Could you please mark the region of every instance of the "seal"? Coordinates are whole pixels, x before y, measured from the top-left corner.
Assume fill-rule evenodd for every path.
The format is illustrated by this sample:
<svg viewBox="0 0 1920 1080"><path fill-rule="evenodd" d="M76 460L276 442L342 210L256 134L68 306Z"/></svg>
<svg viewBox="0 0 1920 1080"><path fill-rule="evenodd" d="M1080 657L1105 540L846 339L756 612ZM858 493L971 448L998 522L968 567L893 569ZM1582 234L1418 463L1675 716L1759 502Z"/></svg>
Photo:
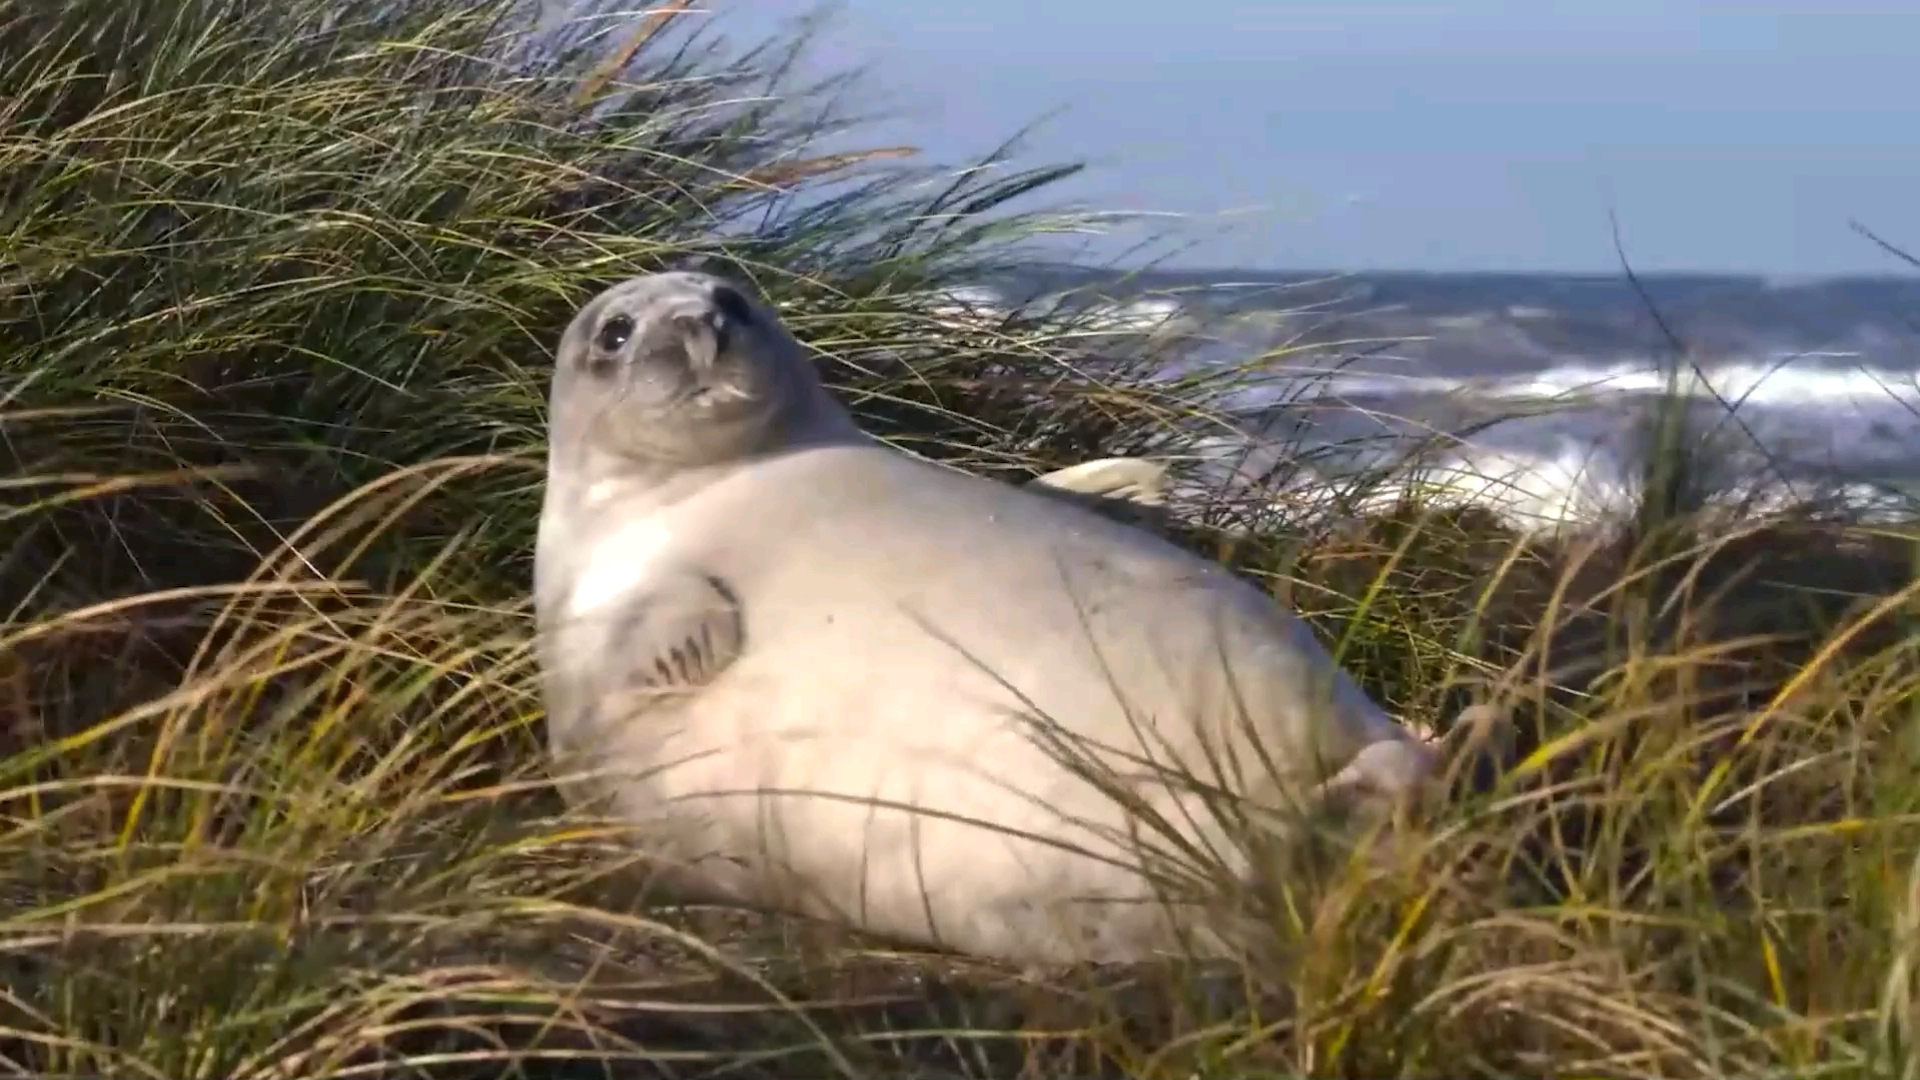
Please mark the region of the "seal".
<svg viewBox="0 0 1920 1080"><path fill-rule="evenodd" d="M626 820L672 889L694 898L839 920L886 938L1034 966L1131 961L1194 949L1204 890L1182 894L1176 866L1248 870L1234 837L1251 814L1281 843L1328 804L1404 797L1432 772L1431 753L1344 674L1300 619L1226 569L1084 505L1074 495L1114 490L1151 499L1153 465L1103 463L1022 489L917 459L866 434L822 386L806 353L765 301L714 275L682 271L641 276L607 289L579 310L559 342L551 388L549 465L534 568L537 643L554 765L567 798Z"/></svg>

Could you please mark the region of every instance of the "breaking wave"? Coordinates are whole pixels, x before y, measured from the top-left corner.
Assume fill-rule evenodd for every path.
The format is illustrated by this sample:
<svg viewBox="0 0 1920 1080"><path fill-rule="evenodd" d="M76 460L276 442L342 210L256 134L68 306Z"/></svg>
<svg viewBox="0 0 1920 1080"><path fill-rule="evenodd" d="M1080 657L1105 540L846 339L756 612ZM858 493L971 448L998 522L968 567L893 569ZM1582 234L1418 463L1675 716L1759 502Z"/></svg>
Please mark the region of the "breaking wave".
<svg viewBox="0 0 1920 1080"><path fill-rule="evenodd" d="M1785 504L1803 496L1810 481L1869 512L1902 510L1911 505L1907 491L1920 491L1920 370L1869 364L1856 353L1775 351L1760 357L1722 357L1671 373L1653 358L1596 360L1562 353L1526 370L1451 373L1429 361L1404 371L1305 369L1290 379L1284 375L1235 405L1252 417L1286 399L1292 411L1311 400L1323 442L1351 436L1355 424L1336 415L1344 405L1356 413L1405 416L1404 442L1446 427L1443 417L1473 414L1484 419L1472 437L1422 459L1419 469L1369 490L1368 502L1415 497L1431 504L1478 505L1494 510L1516 527L1531 530L1600 523L1632 511L1638 491L1636 412L1674 389L1744 439L1724 493L1749 505ZM1081 308L1084 326L1125 334L1153 334L1205 316L1172 297L1159 296ZM1010 309L998 292L986 287L956 291L945 317L968 320L1005 318ZM1740 490L1742 476L1769 475L1767 488ZM1430 324L1446 328L1463 316L1434 316ZM1519 314L1535 320L1553 313L1529 308ZM1513 419L1483 421L1512 408ZM1759 465L1785 468L1778 477ZM1231 348L1263 347L1243 340Z"/></svg>

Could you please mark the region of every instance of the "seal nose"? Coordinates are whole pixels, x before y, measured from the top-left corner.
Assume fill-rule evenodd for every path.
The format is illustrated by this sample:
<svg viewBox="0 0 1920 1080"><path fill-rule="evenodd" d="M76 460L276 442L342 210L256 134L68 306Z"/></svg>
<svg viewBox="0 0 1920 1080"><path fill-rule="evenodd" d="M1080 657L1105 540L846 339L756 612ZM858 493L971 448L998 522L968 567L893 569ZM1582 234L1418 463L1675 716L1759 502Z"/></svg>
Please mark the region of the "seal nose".
<svg viewBox="0 0 1920 1080"><path fill-rule="evenodd" d="M725 319L710 308L697 314L684 315L674 320L680 333L680 345L691 370L697 375L704 376L712 372L729 345L729 335Z"/></svg>
<svg viewBox="0 0 1920 1080"><path fill-rule="evenodd" d="M715 377L733 343L732 337L756 318L751 304L735 287L717 282L702 295L697 293L682 300L677 311L661 326L664 332L656 350L663 359L670 358L684 363L693 376L704 383Z"/></svg>

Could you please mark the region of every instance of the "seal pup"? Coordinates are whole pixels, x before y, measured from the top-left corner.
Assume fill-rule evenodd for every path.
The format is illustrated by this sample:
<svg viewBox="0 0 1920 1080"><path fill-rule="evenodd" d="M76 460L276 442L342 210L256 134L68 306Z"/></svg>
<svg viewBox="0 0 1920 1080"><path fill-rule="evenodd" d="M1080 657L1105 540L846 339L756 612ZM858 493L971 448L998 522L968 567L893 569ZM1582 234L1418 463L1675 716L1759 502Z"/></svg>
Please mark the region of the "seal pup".
<svg viewBox="0 0 1920 1080"><path fill-rule="evenodd" d="M869 933L1034 966L1141 960L1189 949L1192 912L1169 900L1155 860L1201 857L1239 873L1228 798L1271 809L1406 793L1432 771L1428 752L1340 670L1303 622L1226 569L1079 504L929 464L868 436L824 389L804 351L768 306L721 278L684 270L629 279L587 302L563 332L551 385L549 466L535 562L537 644L552 747L565 796L636 824L640 843L682 895L845 921Z"/></svg>

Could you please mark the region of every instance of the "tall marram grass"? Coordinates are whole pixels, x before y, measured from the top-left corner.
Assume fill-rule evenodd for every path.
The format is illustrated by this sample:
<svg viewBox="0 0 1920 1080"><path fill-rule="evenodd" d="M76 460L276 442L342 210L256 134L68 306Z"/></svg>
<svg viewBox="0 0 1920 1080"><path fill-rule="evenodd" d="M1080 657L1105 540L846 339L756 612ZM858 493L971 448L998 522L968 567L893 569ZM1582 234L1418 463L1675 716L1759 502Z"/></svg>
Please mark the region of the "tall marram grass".
<svg viewBox="0 0 1920 1080"><path fill-rule="evenodd" d="M0 530L0 1073L180 1078L683 1075L1582 1076L1911 1076L1920 1074L1920 808L1914 531L1804 512L1738 521L1650 515L1609 534L1530 540L1474 513L1404 509L1359 519L1272 509L1246 491L1216 517L1245 527L1175 529L1305 610L1374 691L1416 723L1436 725L1471 701L1498 705L1510 722L1457 737L1455 788L1372 856L1274 882L1232 994L1194 994L1175 971L1043 986L955 959L899 955L819 926L665 907L636 888L617 829L566 815L546 787L524 600L549 346L575 305L600 286L642 270L706 259L756 279L868 426L915 452L1007 479L1109 453L1176 452L1244 370L1157 381L1180 341L1121 342L1075 314L956 318L947 290L1020 258L1023 240L1077 219L1018 206L1070 170L989 163L947 174L891 149L826 154L836 83L793 84L797 43L731 48L672 5L543 30L511 7L405 1L7 0L0 4L0 423L7 469Z"/></svg>

